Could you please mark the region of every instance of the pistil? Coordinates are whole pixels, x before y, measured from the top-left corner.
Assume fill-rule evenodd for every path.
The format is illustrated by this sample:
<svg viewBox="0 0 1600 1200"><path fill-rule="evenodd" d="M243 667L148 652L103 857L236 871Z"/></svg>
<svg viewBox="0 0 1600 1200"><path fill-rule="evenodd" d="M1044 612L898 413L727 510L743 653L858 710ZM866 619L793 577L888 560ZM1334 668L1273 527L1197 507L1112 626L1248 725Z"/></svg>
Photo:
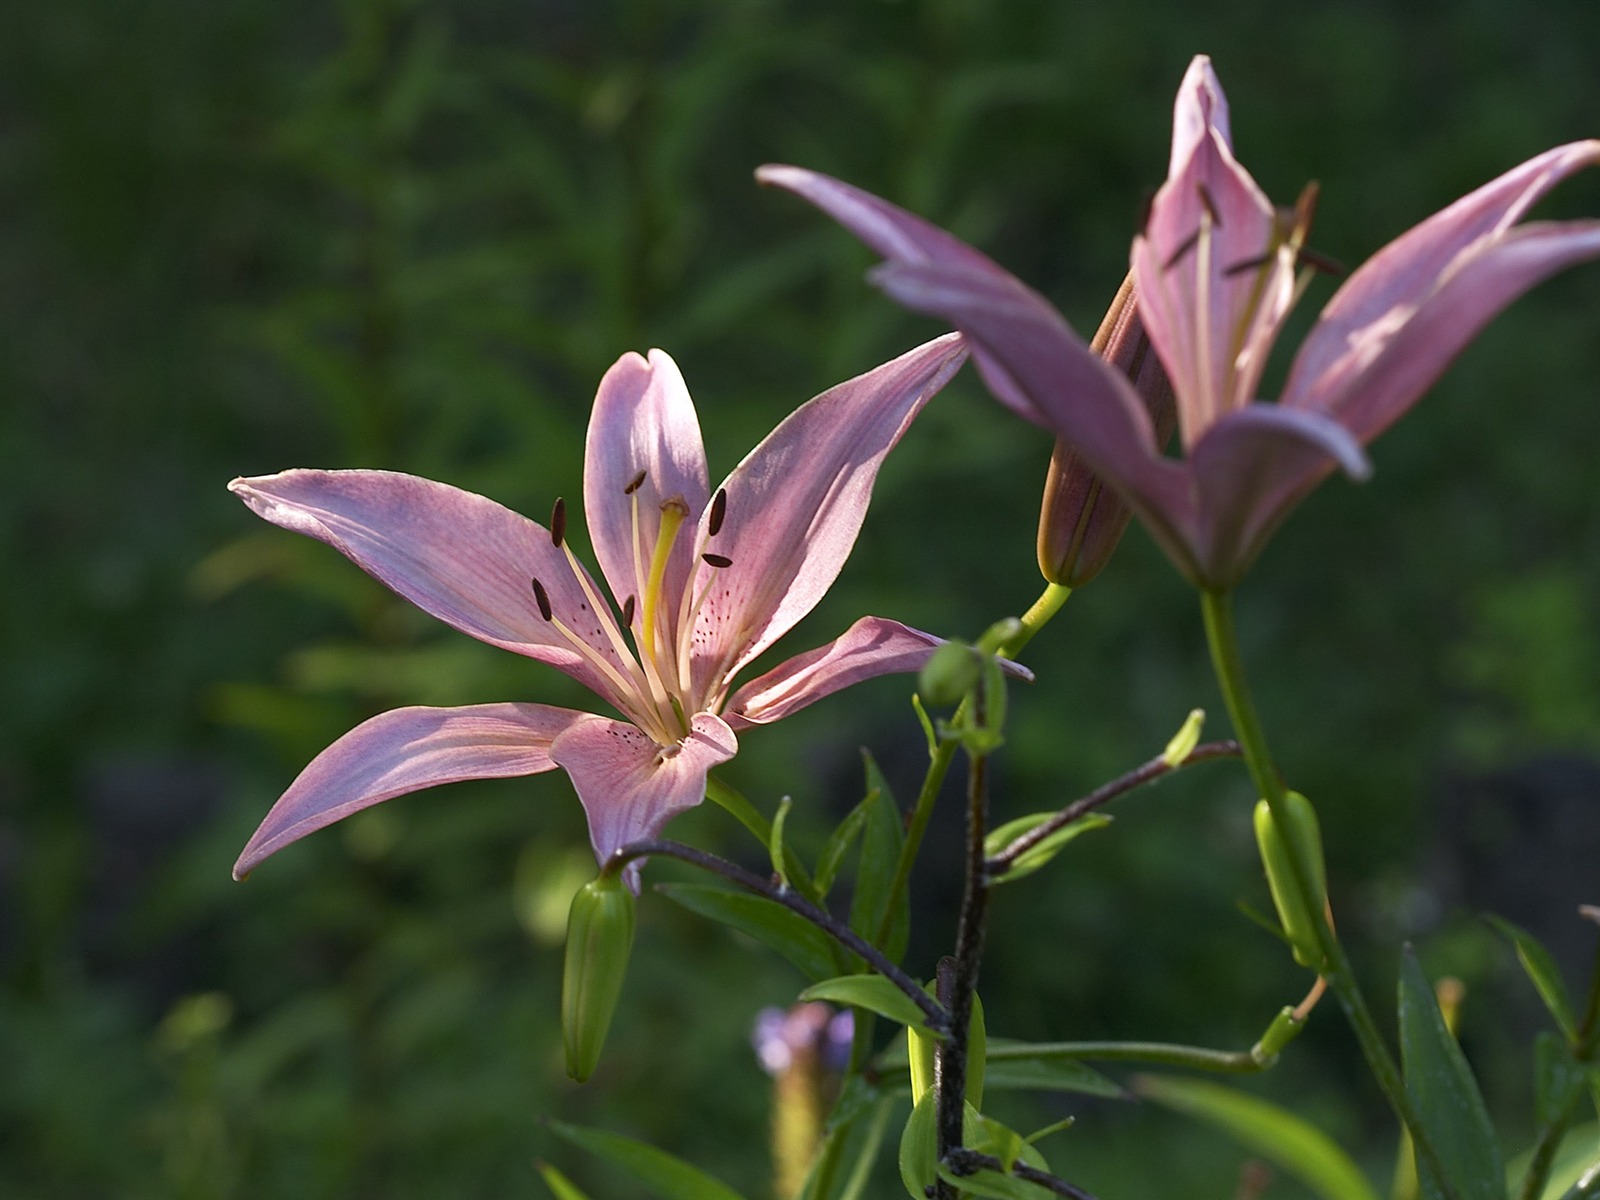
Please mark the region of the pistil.
<svg viewBox="0 0 1600 1200"><path fill-rule="evenodd" d="M657 650L656 639L656 627L661 598L662 584L672 548L679 530L691 511L681 495L674 495L661 502L661 521L656 544L653 551L642 604L641 653L654 657Z"/></svg>

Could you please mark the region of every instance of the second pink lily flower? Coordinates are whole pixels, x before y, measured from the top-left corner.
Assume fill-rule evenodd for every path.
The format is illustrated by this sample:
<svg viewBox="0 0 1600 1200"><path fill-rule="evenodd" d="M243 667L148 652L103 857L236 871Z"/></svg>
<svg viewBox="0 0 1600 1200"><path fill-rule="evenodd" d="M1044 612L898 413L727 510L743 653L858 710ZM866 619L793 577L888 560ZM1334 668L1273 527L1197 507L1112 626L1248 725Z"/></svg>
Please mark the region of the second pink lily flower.
<svg viewBox="0 0 1600 1200"><path fill-rule="evenodd" d="M998 399L1072 443L1091 466L1121 492L1183 573L1206 590L1225 591L1238 582L1289 509L1337 466L1359 479L1370 471L1363 447L1406 411L1493 316L1536 283L1571 264L1600 255L1600 221L1517 224L1535 202L1568 174L1600 163L1600 139L1576 142L1547 151L1466 196L1392 242L1358 269L1335 294L1301 347L1277 404L1260 403L1255 395L1263 367L1313 256L1305 247L1311 196L1288 212L1274 207L1233 155L1227 103L1207 57L1194 59L1177 94L1169 175L1131 252L1140 316L1176 392L1184 460L1164 457L1145 407L1128 381L1096 357L1046 300L983 255L909 213L830 177L788 166L761 167L758 179L797 192L833 216L889 261L874 274L883 289L910 308L946 318L969 338L975 363Z"/></svg>
<svg viewBox="0 0 1600 1200"><path fill-rule="evenodd" d="M371 718L320 753L275 804L235 864L236 878L299 837L394 796L456 781L566 770L586 811L593 846L601 863L627 842L655 835L670 817L704 799L708 770L735 756L738 730L779 719L840 688L884 673L918 670L940 640L890 620L865 616L832 643L790 659L735 690L732 678L812 609L835 580L858 536L880 464L916 415L965 360L961 337L948 334L822 394L793 412L712 493L696 411L675 363L663 352L624 355L600 384L588 432L583 491L591 542L612 596L609 600L567 544L565 504L558 502L548 529L474 493L392 471L299 471L235 480L229 487L265 520L328 543L406 599L469 636L553 666L593 690L619 717L532 703L397 709Z"/></svg>

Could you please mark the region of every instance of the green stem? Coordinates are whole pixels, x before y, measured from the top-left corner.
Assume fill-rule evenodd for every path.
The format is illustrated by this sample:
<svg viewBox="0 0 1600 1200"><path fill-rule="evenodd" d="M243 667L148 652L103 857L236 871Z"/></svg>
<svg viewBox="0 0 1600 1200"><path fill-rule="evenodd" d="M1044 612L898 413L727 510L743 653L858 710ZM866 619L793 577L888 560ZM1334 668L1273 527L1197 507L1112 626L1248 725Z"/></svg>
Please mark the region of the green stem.
<svg viewBox="0 0 1600 1200"><path fill-rule="evenodd" d="M898 908L904 901L911 873L932 814L933 807L959 744L955 738L944 738L934 749L919 793L906 827L906 835L899 855L886 909L875 938L876 945L883 944L898 915ZM1072 588L1051 582L1020 619L1021 629L1000 651L1007 657L1012 659L1063 606L1072 593ZM959 709L953 723L960 725L962 713Z"/></svg>
<svg viewBox="0 0 1600 1200"><path fill-rule="evenodd" d="M1320 915L1314 923L1318 947L1324 959L1321 972L1346 1015L1373 1076L1401 1122L1410 1131L1417 1153L1427 1161L1447 1194L1454 1193L1434 1147L1411 1102L1398 1067L1380 1033L1343 948L1322 913L1323 899L1313 894L1297 856L1290 856L1291 878L1307 910ZM1214 669L1252 780L1281 829L1290 826L1285 806L1286 790L1271 755L1249 690L1238 647L1230 593L1201 590L1202 611Z"/></svg>
<svg viewBox="0 0 1600 1200"><path fill-rule="evenodd" d="M1041 595L1021 618L1022 630L1004 646L1002 652L1012 659L1060 609L1071 595L1073 589L1065 585L1050 583Z"/></svg>

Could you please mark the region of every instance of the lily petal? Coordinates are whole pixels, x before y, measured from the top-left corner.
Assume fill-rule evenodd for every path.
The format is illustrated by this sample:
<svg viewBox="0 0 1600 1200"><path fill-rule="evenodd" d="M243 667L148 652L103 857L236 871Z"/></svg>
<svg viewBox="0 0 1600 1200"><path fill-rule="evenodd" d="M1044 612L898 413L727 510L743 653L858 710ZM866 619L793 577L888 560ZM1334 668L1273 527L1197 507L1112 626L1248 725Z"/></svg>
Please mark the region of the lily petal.
<svg viewBox="0 0 1600 1200"><path fill-rule="evenodd" d="M1194 449L1190 459L1204 524L1195 548L1198 570L1193 582L1217 590L1226 590L1241 579L1273 530L1293 506L1337 465L1354 479L1365 480L1371 468L1360 442L1338 422L1321 414L1258 403L1237 412L1211 430Z"/></svg>
<svg viewBox="0 0 1600 1200"><path fill-rule="evenodd" d="M989 257L922 218L865 191L827 175L792 166L769 164L756 169L756 178L762 184L784 188L807 200L837 221L888 262L904 264L938 264L969 268L977 272L1007 273ZM1013 383L1002 366L981 349L973 350L974 363L992 393L1003 404L1034 424L1048 425L1048 418L1035 409L1030 399Z"/></svg>
<svg viewBox="0 0 1600 1200"><path fill-rule="evenodd" d="M1397 238L1356 271L1330 301L1296 357L1281 403L1332 413L1367 441L1392 424L1494 315L1541 280L1571 264L1600 255L1600 223L1589 221L1511 227L1554 185L1581 168L1600 165L1600 139L1557 146L1484 185Z"/></svg>
<svg viewBox="0 0 1600 1200"><path fill-rule="evenodd" d="M585 512L596 556L618 604L631 594L642 600L650 561L661 525L661 501L681 496L689 508L688 529L675 543L665 578L666 595L680 595L694 555L692 529L708 501L708 474L700 427L692 400L675 362L663 350L650 350L648 361L636 353L625 354L606 374L599 387L587 434L584 480ZM624 493L641 470L646 475L632 495ZM634 502L637 506L638 561L635 556Z"/></svg>
<svg viewBox="0 0 1600 1200"><path fill-rule="evenodd" d="M408 707L385 712L361 724L325 749L305 768L269 812L244 849L232 871L239 880L269 855L314 831L395 796L468 779L518 777L555 769L549 750L554 739L586 714L546 705L503 703L457 708Z"/></svg>
<svg viewBox="0 0 1600 1200"><path fill-rule="evenodd" d="M602 671L580 653L539 612L529 581L539 579L557 613L585 612L588 602L570 563L541 526L480 495L411 475L371 470L325 471L297 469L270 476L235 479L228 487L267 521L327 543L400 595L447 624L478 639L552 665L623 707L623 698ZM597 630L584 625L573 630L587 640L595 655L627 674L611 643Z"/></svg>
<svg viewBox="0 0 1600 1200"><path fill-rule="evenodd" d="M880 675L918 671L937 648L945 643L942 639L888 619L868 616L855 622L843 635L828 644L796 656L741 687L730 700L725 718L734 730L779 720L838 690ZM1018 663L1005 663L1006 674L1031 682L1033 673Z"/></svg>
<svg viewBox="0 0 1600 1200"><path fill-rule="evenodd" d="M950 333L813 398L790 415L739 464L728 477L725 522L711 545L732 564L718 569L696 623L694 658L695 684L700 695L715 693L714 681L729 678L811 610L835 580L859 534L880 465L922 407L960 367L967 354L961 337Z"/></svg>
<svg viewBox="0 0 1600 1200"><path fill-rule="evenodd" d="M603 865L615 851L633 841L656 836L671 817L703 801L708 770L734 757L738 741L729 726L716 716L704 713L693 718L691 732L681 743L665 750L633 725L590 714L580 715L551 746L551 758L568 773L587 814L592 844L598 859ZM639 865L635 862L624 873L637 891Z"/></svg>
<svg viewBox="0 0 1600 1200"><path fill-rule="evenodd" d="M1277 218L1273 206L1233 154L1227 126L1227 106L1208 59L1197 57L1186 75L1175 105L1171 174L1153 200L1146 227L1135 241L1132 260L1143 321L1177 392L1180 427L1185 448L1192 448L1216 420L1253 399L1270 343L1289 308L1293 293L1293 266L1288 253L1276 253ZM1256 269L1236 270L1239 265L1258 261L1270 254Z"/></svg>
<svg viewBox="0 0 1600 1200"><path fill-rule="evenodd" d="M1187 560L1195 513L1184 467L1160 455L1149 413L1131 383L1092 352L1042 296L999 269L982 273L953 267L888 265L875 270L873 279L904 306L951 320L974 345L981 346L1047 419L1049 427L1075 447L1089 465L1123 495L1173 557Z"/></svg>

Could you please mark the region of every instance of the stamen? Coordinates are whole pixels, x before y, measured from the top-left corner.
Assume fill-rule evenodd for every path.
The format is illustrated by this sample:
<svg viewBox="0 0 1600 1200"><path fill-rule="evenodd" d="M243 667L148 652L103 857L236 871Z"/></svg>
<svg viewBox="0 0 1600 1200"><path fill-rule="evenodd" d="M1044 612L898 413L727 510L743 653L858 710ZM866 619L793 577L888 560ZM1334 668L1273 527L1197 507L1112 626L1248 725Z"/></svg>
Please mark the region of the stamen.
<svg viewBox="0 0 1600 1200"><path fill-rule="evenodd" d="M636 595L630 594L624 602L621 612L622 625L631 627L636 607Z"/></svg>
<svg viewBox="0 0 1600 1200"><path fill-rule="evenodd" d="M612 619L610 607L601 599L589 580L586 573L568 545L563 546L573 578L577 582L619 661L626 664L631 674L635 674L635 688L642 692L650 688L650 675L648 669L636 663L621 632Z"/></svg>
<svg viewBox="0 0 1600 1200"><path fill-rule="evenodd" d="M1277 257L1276 250L1257 256L1239 261L1223 269L1222 273L1226 278L1254 271L1271 262Z"/></svg>
<svg viewBox="0 0 1600 1200"><path fill-rule="evenodd" d="M711 503L708 521L708 537L717 535L723 524L725 518L727 502L726 490L719 488Z"/></svg>
<svg viewBox="0 0 1600 1200"><path fill-rule="evenodd" d="M1187 237L1168 257L1162 264L1162 272L1169 271L1181 261L1199 242L1201 235L1201 229L1197 229Z"/></svg>
<svg viewBox="0 0 1600 1200"><path fill-rule="evenodd" d="M640 469L632 478L629 483L624 487L624 495L633 495L643 484L647 475L646 469Z"/></svg>
<svg viewBox="0 0 1600 1200"><path fill-rule="evenodd" d="M1348 268L1338 261L1330 257L1308 248L1302 248L1298 255L1299 260L1318 271L1335 276L1342 276L1348 273Z"/></svg>
<svg viewBox="0 0 1600 1200"><path fill-rule="evenodd" d="M543 619L549 622L553 621L553 611L547 591L538 579L531 579L531 585L539 611Z"/></svg>
<svg viewBox="0 0 1600 1200"><path fill-rule="evenodd" d="M555 501L550 520L550 533L552 544L555 548L562 548L566 529L566 508L564 499L558 497Z"/></svg>
<svg viewBox="0 0 1600 1200"><path fill-rule="evenodd" d="M1214 226L1218 228L1222 227L1222 222L1216 205L1209 190L1203 182L1196 184L1199 198L1201 203Z"/></svg>
<svg viewBox="0 0 1600 1200"><path fill-rule="evenodd" d="M714 553L707 552L702 554L702 560L713 567L720 568L726 568L732 566L732 559L726 556Z"/></svg>

